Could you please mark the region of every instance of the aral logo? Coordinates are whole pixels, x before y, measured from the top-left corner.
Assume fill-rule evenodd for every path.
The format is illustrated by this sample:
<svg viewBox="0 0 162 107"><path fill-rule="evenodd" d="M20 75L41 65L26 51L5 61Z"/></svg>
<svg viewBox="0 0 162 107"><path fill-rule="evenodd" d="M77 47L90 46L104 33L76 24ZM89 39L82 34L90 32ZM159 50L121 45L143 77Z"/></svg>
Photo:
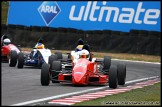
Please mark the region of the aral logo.
<svg viewBox="0 0 162 107"><path fill-rule="evenodd" d="M60 12L61 11L57 3L52 1L48 2L47 0L45 3L44 1L38 9L38 13L39 12L43 19L46 24L46 26L48 26Z"/></svg>

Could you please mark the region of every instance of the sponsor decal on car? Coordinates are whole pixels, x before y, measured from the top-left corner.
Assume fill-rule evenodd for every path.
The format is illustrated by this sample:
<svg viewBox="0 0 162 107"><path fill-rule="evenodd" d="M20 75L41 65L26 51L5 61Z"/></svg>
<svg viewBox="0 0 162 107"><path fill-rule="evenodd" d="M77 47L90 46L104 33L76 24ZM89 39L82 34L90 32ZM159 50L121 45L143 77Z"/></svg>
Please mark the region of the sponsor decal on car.
<svg viewBox="0 0 162 107"><path fill-rule="evenodd" d="M76 74L82 74L82 72L73 72Z"/></svg>

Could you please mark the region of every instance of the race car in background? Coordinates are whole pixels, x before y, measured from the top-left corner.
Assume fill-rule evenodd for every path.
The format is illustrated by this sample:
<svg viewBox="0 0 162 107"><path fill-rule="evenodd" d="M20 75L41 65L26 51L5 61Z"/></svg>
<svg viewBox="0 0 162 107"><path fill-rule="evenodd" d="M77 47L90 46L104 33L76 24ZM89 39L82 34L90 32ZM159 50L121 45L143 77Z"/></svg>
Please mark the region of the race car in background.
<svg viewBox="0 0 162 107"><path fill-rule="evenodd" d="M15 67L17 63L17 57L21 50L20 47L18 47L13 44L12 44L10 40L6 34L4 34L1 38L1 56L2 62L8 62L10 67Z"/></svg>
<svg viewBox="0 0 162 107"><path fill-rule="evenodd" d="M79 85L98 84L105 84L109 83L109 87L112 88L117 88L117 85L123 85L125 84L126 74L126 65L124 64L119 64L116 66L111 66L111 58L110 56L106 56L102 59L92 58L92 60L89 60L89 53L87 50L83 49L83 50L76 54L74 55L77 55L75 60L65 59L57 59L57 55L53 55L54 58L55 56L55 60L49 60L53 63L45 63L42 65L41 74L41 82L42 86L48 86L51 80L53 83L58 82L62 83L66 82L71 83L75 85ZM78 56L79 54L79 58Z"/></svg>
<svg viewBox="0 0 162 107"><path fill-rule="evenodd" d="M42 49L38 49L34 48L33 47L33 51L32 51L31 52L27 54L22 52L19 53L17 59L18 63L17 64L17 68L23 68L25 64L25 66L30 66L41 67L44 62L47 63L48 63L48 57L52 55L50 54L52 54L50 49L44 49L46 48ZM35 51L37 51L37 56L36 57L32 57L33 53L34 50Z"/></svg>

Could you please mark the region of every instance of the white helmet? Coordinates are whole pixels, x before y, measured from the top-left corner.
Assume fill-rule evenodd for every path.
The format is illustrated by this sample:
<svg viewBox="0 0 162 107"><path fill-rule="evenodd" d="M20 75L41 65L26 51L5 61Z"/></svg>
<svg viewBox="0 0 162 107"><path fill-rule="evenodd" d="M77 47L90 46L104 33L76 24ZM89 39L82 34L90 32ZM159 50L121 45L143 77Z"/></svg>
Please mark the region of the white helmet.
<svg viewBox="0 0 162 107"><path fill-rule="evenodd" d="M89 52L87 50L83 49L84 50L80 51L79 56L81 58L85 58L89 59L90 57Z"/></svg>
<svg viewBox="0 0 162 107"><path fill-rule="evenodd" d="M5 40L4 38L3 44L6 45L10 44L11 43L10 39L6 38Z"/></svg>

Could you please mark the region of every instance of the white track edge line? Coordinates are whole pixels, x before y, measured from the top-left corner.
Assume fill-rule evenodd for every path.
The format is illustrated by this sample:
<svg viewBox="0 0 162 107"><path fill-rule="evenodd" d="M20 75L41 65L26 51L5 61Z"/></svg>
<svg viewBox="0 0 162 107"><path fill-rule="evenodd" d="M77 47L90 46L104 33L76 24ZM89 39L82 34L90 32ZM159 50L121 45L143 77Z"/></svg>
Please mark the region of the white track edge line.
<svg viewBox="0 0 162 107"><path fill-rule="evenodd" d="M156 64L160 64L162 63L156 62L152 62L140 61L130 60L118 59L111 59L114 60L118 60L123 61L132 62L145 63Z"/></svg>

